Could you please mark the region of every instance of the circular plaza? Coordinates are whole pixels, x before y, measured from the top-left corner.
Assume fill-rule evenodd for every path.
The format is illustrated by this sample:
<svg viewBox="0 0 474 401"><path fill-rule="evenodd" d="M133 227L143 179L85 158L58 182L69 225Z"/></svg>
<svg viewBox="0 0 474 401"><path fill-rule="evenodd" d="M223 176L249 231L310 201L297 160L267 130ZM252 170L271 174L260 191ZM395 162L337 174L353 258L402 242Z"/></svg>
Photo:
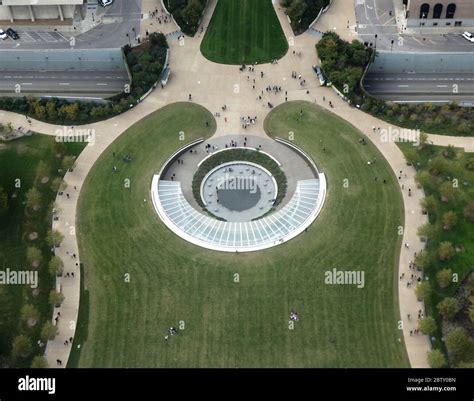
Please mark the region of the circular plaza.
<svg viewBox="0 0 474 401"><path fill-rule="evenodd" d="M309 156L289 141L250 136L240 143L237 136L224 136L205 141L200 139L182 147L169 158L158 174L154 175L151 190L154 207L163 223L177 235L189 242L208 249L227 252L246 252L262 250L281 244L295 237L306 230L316 218L323 206L326 192L326 179Z"/></svg>

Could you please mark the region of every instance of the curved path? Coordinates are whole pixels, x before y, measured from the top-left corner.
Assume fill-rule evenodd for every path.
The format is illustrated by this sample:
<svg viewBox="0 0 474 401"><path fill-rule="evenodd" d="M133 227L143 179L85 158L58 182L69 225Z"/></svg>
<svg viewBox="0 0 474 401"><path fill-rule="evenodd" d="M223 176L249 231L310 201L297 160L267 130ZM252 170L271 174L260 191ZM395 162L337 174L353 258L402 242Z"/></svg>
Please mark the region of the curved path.
<svg viewBox="0 0 474 401"><path fill-rule="evenodd" d="M373 127L388 128L388 124L349 106L329 88L321 88L311 68L317 61L314 36L305 34L295 38L289 53L275 65L268 64L255 67L255 73L239 72L238 67L212 63L203 58L199 50L202 35L185 39L181 46L175 38L169 38L171 75L170 81L164 90L157 89L144 101L126 113L106 121L88 125L84 128L95 130L95 143L88 145L78 157L74 170L64 176L68 186L65 192L70 194L69 200L64 196L57 196L58 220L53 222L53 227L63 233L66 239L56 253L65 261L65 272L75 271L75 278L58 278L66 299L61 307L53 312L55 318L60 311L58 326L59 335L47 344L46 355L50 366L65 367L70 354L70 345L64 345L65 341L74 336L78 312L80 291L79 264L79 252L75 231L77 203L81 187L95 161L112 142L132 125L147 115L169 103L188 100L188 95L192 93L192 100L213 112L219 111L216 136L242 134L265 135L263 128L264 117L269 111L267 101L277 105L285 102L285 90L289 100L304 100L317 103L351 123L361 131L373 142L388 161L397 177L402 172L400 181L405 209L403 243L411 244L409 248L402 247L400 256L399 275L410 276L409 261L413 259L413 252L424 248L416 234L417 228L426 221L419 204L424 195L414 182L415 169L407 167L403 154L394 142L383 142ZM406 281L401 279L399 287L399 299L401 318L403 322L403 336L411 367L427 367L426 352L431 348L427 336L409 334L416 326L415 318L409 319L408 314L415 317L422 304L418 302L412 288L407 288ZM474 138L450 137L430 135L429 140L438 145L452 144L474 152ZM33 120L30 130L54 136L61 127ZM0 121L12 122L14 126L25 126L25 117L14 113L0 112ZM292 32L285 15L279 6L274 5L286 36L293 37ZM240 117L258 115L257 123L245 131L241 126ZM210 0L202 24L206 28L218 0ZM292 70L303 76L307 83L303 88L297 79L291 78ZM282 86L282 91L277 94L264 90L269 85ZM221 106L227 104L227 111L222 113ZM408 197L408 188L412 189L412 196ZM329 99L335 108L328 108ZM292 51L301 52L301 56L294 55ZM264 71L264 77L260 78L260 71ZM58 359L62 361L61 365L56 364ZM255 89L251 88L255 78ZM257 99L263 93L262 99Z"/></svg>

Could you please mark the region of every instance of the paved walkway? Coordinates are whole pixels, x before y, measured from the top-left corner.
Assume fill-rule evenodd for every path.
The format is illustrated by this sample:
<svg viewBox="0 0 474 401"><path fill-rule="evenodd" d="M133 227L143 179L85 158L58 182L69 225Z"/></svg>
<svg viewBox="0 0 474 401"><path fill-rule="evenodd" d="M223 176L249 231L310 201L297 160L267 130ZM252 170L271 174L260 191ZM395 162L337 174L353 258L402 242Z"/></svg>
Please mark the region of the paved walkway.
<svg viewBox="0 0 474 401"><path fill-rule="evenodd" d="M409 243L409 248L401 247L399 274L409 278L412 273L408 266L414 252L423 248L416 234L416 229L426 221L419 204L424 195L416 186L414 180L415 170L407 167L402 153L394 142L381 142L378 131L373 131L372 127L388 128L388 124L349 106L329 88L321 88L311 66L317 62L314 36L305 34L295 38L288 54L275 65L268 64L255 67L255 73L239 72L238 66L221 65L207 61L199 51L202 34L179 43L176 37L169 36L171 77L165 90L158 88L144 101L128 112L106 121L88 125L82 128L95 129L96 139L95 144L89 144L78 158L74 169L65 176L68 187L65 192L70 194L70 199L63 195L57 197L58 221L53 221L53 227L63 233L66 239L56 253L64 260L66 271L75 272L74 278L64 276L58 279L66 299L59 309L55 310L53 318L60 312L58 324L59 334L55 340L48 342L46 356L51 367L59 366L56 361L61 359L63 368L68 360L71 347L63 343L74 335L78 312L80 280L78 266L80 258L75 231L78 196L84 181L94 163L107 147L133 124L164 105L178 101L187 101L190 93L193 101L202 105L213 113L220 112L220 117L216 117L217 125L216 137L227 135L265 135L262 122L269 111L268 101L275 106L289 100L305 100L317 103L351 123L370 138L389 162L395 174L400 177L405 208L405 215L403 243ZM416 298L412 288L407 288L405 277L399 284L399 298L401 318L403 322L403 334L411 367L427 367L426 353L430 348L428 337L409 333L415 328L418 311L423 308ZM429 140L438 145L452 144L474 152L473 138L453 137L430 135ZM14 113L0 112L0 122L12 122L14 126L28 126L25 117ZM54 136L60 127L33 120L30 130ZM241 127L240 116L258 116L257 124L246 130ZM276 5L277 14L287 37L293 36L286 18L280 8ZM210 0L202 24L207 27L217 0ZM281 86L282 90L276 93L265 89L269 86ZM347 0L335 0L332 7L341 7ZM302 86L299 79L291 78L294 70L306 83ZM335 108L327 106L330 99ZM225 103L227 111L221 111ZM146 29L157 28L155 24ZM150 24L148 19L141 24ZM410 187L412 196L407 195ZM148 4L150 11L154 4Z"/></svg>

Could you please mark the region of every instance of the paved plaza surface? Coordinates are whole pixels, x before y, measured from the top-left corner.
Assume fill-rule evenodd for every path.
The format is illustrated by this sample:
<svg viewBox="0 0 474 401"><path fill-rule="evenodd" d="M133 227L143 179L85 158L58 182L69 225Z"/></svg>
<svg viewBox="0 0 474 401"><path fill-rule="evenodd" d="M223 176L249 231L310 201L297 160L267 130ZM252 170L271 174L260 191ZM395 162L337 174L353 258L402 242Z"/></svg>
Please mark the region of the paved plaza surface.
<svg viewBox="0 0 474 401"><path fill-rule="evenodd" d="M238 66L221 65L209 62L201 54L199 50L202 35L191 38L186 37L180 44L176 38L169 37L171 78L164 90L158 88L144 101L129 111L109 120L88 125L83 128L94 129L96 133L96 142L86 147L78 158L74 169L66 174L65 179L70 189L76 186L77 190L70 191L70 199L58 195L56 202L60 211L58 220L52 226L64 234L65 240L56 253L64 260L66 271L77 271L80 258L75 232L77 203L82 185L94 163L108 146L132 125L154 111L170 103L187 100L192 93L192 101L201 104L213 113L220 112L220 117L216 117L217 131L211 141L231 135L241 139L246 136L266 138L263 128L263 120L270 110L268 101L275 106L291 100L303 100L318 104L351 123L371 140L387 160L395 174L407 174L400 181L404 204L405 216L403 243L410 243L410 249L402 247L400 256L399 275L410 276L408 264L414 257L413 252L421 250L423 246L416 233L418 227L426 222L427 217L421 213L420 201L425 195L414 182L415 170L407 166L403 154L394 142L383 142L374 127L388 129L389 124L350 106L330 88L320 87L311 66L317 63L314 35L304 34L294 38L294 44L285 56L274 65L270 64L255 66L255 73L239 72ZM80 281L78 273L75 278L57 278L62 285L65 300L59 309L55 309L54 318L59 311L61 315L58 323L59 335L47 345L46 356L51 367L57 367L56 360L61 359L64 367L69 356L71 346L65 346L64 341L74 336L78 313ZM405 342L411 367L427 367L426 353L431 348L428 338L422 335L410 336L409 332L415 328L416 322L408 320L407 315L416 316L418 310L423 308L422 303L418 302L412 288L406 288L406 282L401 281L399 287L399 303L403 330L400 334L400 340ZM452 144L474 152L474 138L453 137L430 135L428 140L437 145ZM31 130L48 135L55 135L58 126L32 120ZM0 112L0 119L16 126L26 126L25 117L14 113ZM293 37L288 21L281 8L275 4L275 9L286 36ZM202 22L203 28L207 27L217 0L210 0ZM248 115L258 117L256 124L247 129L243 129L240 117ZM293 70L302 75L306 82L304 86L291 77ZM264 89L269 86L281 86L282 90L277 93ZM339 6L346 0L334 0L333 7ZM79 256L75 259L68 255L74 253ZM408 197L408 188L412 189L412 196ZM328 101L333 103L334 108L329 108ZM227 105L227 111L222 110L223 105ZM260 71L265 74L261 79Z"/></svg>
<svg viewBox="0 0 474 401"><path fill-rule="evenodd" d="M172 163L163 178L169 180L175 173L175 179L182 183L183 194L188 202L199 211L200 207L194 198L192 191L192 180L200 162L206 157L212 154L212 145L218 151L225 148L226 143L228 146L232 141L236 141L238 147L243 146L244 139L247 138L246 143L247 147L259 148L263 151L273 156L281 164L281 168L284 172L287 178L287 195L275 210L280 210L289 200L293 195L296 188L296 182L299 180L312 179L314 175L303 159L288 147L269 138L263 132L262 127L258 135L252 134L232 135L220 136L216 131L216 135L193 148L198 153L186 153L179 158L184 161L181 165L176 161ZM211 145L211 150L206 149L206 145ZM315 163L318 164L316 159Z"/></svg>

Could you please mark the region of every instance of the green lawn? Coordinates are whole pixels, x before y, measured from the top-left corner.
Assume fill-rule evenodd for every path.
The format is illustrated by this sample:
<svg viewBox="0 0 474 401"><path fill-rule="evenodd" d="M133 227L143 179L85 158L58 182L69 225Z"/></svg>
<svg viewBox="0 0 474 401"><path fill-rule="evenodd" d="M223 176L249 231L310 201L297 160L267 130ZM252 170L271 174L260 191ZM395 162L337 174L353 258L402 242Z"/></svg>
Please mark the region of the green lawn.
<svg viewBox="0 0 474 401"><path fill-rule="evenodd" d="M66 154L78 156L84 145L79 143L56 143L54 136L34 135L4 143L0 141L0 185L8 195L8 210L0 216L0 270L31 270L26 259L26 247L33 246L39 248L43 254L44 260L38 270L40 294L34 298L30 286L10 285L0 285L0 366L21 367L29 367L33 356L45 352L35 345L39 338L41 327L44 322L51 320L52 308L48 301L49 291L54 288L54 280L47 270L47 264L52 255L50 248L46 242L46 235L51 226L51 218L50 207L56 196L56 192L49 187L54 177L62 177L64 171L57 173L61 167L62 155ZM25 358L14 359L10 356L12 339L19 334L27 335L33 345L32 354ZM20 310L24 304L32 304L39 312L38 324L30 328L20 322ZM25 195L31 187L36 187L42 195L42 208L36 212L25 209ZM41 162L45 163L50 181L46 183L41 183L41 178L36 175ZM30 241L27 236L32 232L38 232L38 238Z"/></svg>
<svg viewBox="0 0 474 401"><path fill-rule="evenodd" d="M289 131L295 132L296 140L314 159L328 176L329 188L327 202L320 216L306 233L278 247L255 253L232 254L209 251L187 243L172 233L162 224L150 201L150 180L171 153L183 144L177 134L184 130L188 142L202 135L208 136L216 129L210 113L189 102L166 106L132 127L108 148L91 171L81 193L78 231L89 299L88 334L82 345L78 366L83 367L404 367L408 365L401 334L397 329L399 314L396 294L398 257L400 242L396 229L402 222L402 203L396 180L382 157L371 144L364 146L358 143L361 134L342 120L308 103L294 102L276 108L266 121L266 130L284 137ZM365 288L324 285L324 272L333 268L365 271ZM119 173L112 173L113 151L119 156L128 153L135 158L130 164L119 163ZM164 336L171 325L177 326L183 320L186 327L166 344ZM288 329L288 318L291 308L299 312L300 320L293 331ZM123 188L124 178L131 179L131 189ZM375 166L368 167L366 161L376 158ZM342 188L345 177L350 180L349 188ZM233 282L235 273L240 274L240 283ZM131 282L123 280L128 272ZM207 129L205 121L213 122ZM305 114L299 118L301 108Z"/></svg>
<svg viewBox="0 0 474 401"><path fill-rule="evenodd" d="M201 45L201 52L205 57L214 62L226 64L237 64L266 63L284 56L288 49L288 44L273 7L271 0L219 0Z"/></svg>

